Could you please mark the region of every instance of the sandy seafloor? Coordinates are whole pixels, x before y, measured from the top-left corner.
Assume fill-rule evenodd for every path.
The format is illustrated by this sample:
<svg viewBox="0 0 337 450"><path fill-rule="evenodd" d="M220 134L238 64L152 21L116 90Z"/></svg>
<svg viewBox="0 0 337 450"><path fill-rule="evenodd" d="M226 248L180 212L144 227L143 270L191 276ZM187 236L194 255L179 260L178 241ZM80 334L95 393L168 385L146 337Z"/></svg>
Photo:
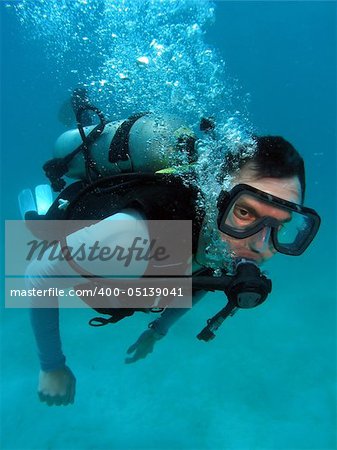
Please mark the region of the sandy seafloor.
<svg viewBox="0 0 337 450"><path fill-rule="evenodd" d="M251 96L251 117L262 133L282 134L301 150L307 162L307 203L319 211L323 219L320 235L302 258L277 257L268 267L274 286L272 295L264 305L254 310L240 312L224 324L215 340L207 344L194 338L209 317L223 306L223 296L211 294L179 322L165 339L158 343L154 353L145 360L133 365L124 365L125 351L146 327L149 320L146 315L137 315L118 324L97 329L87 326L87 322L95 313L89 310L61 310L63 345L70 365L77 378L76 403L71 407L50 408L38 401L36 391L38 364L26 310L2 309L1 358L1 448L5 450L126 449L222 449L336 449L336 312L335 308L336 292L336 175L335 2L221 2L209 38L221 51L230 71ZM5 219L19 219L16 196L22 188L45 182L39 166L47 159L54 139L59 131L55 118L58 110L52 99L63 94L63 88L44 75L49 65L39 50L39 43L22 41L15 17L2 8L2 170L3 211Z"/></svg>

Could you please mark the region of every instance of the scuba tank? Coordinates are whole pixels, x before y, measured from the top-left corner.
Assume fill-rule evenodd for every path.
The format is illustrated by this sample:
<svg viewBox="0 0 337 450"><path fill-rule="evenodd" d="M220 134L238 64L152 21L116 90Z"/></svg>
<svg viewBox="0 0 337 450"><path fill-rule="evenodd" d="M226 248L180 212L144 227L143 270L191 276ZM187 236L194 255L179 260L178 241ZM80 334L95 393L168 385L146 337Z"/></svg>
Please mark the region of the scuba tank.
<svg viewBox="0 0 337 450"><path fill-rule="evenodd" d="M104 177L126 172L132 172L153 173L160 169L168 167L179 161L177 139L183 129L182 121L172 116L158 117L153 114L148 114L133 116L125 121L124 120L111 122L106 125L103 131L91 145L91 158L99 174ZM59 158L65 157L82 144L82 138L77 128L65 132L58 138L55 144L54 157ZM73 179L86 179L85 158L81 151L69 162L66 176ZM124 159L122 154L113 151L117 141L122 141L118 134L123 134L122 126L129 121L129 130L123 131L128 134L128 148ZM84 132L87 137L95 127L93 126L84 127Z"/></svg>
<svg viewBox="0 0 337 450"><path fill-rule="evenodd" d="M66 131L57 139L54 150L54 159L47 161L43 167L54 191L61 191L66 184L61 177L66 176L73 179L84 180L90 183L97 179L122 173L153 173L161 169L176 165L181 165L193 162L196 156L194 146L196 138L193 132L185 126L182 120L171 115L165 115L159 116L149 112L143 112L135 114L124 120L108 122L101 111L90 103L85 89L79 88L74 91L72 97L72 105L77 123L77 129ZM98 125L92 125L92 120L88 120L88 112L96 114L100 120Z"/></svg>

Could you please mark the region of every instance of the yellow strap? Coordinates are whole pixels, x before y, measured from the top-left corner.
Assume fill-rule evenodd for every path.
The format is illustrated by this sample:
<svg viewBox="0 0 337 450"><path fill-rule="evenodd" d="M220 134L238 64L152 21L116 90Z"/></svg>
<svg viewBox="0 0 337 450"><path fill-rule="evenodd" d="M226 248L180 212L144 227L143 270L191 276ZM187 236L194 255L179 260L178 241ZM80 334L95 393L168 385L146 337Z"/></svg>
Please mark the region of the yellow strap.
<svg viewBox="0 0 337 450"><path fill-rule="evenodd" d="M186 164L186 165L175 167L167 168L159 170L154 173L158 174L178 174L187 172L191 170L195 164Z"/></svg>
<svg viewBox="0 0 337 450"><path fill-rule="evenodd" d="M155 172L157 174L171 174L177 171L176 170L175 168L168 168L166 169L162 169Z"/></svg>

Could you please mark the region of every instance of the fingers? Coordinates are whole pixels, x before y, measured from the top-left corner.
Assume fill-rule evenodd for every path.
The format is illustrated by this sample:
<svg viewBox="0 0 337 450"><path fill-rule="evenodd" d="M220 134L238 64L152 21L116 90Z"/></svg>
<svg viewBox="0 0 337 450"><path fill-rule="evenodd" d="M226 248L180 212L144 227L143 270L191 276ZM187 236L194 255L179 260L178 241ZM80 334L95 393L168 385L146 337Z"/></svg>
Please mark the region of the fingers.
<svg viewBox="0 0 337 450"><path fill-rule="evenodd" d="M125 364L130 364L135 362L139 359L134 356L133 357L127 358L125 358Z"/></svg>
<svg viewBox="0 0 337 450"><path fill-rule="evenodd" d="M137 348L138 340L137 342L130 346L128 350L127 349L127 354L130 354L134 352Z"/></svg>
<svg viewBox="0 0 337 450"><path fill-rule="evenodd" d="M141 359L145 359L146 356L144 355L145 356L140 356L136 354L137 355L133 355L135 356L129 358L125 358L125 364L130 364L135 362Z"/></svg>
<svg viewBox="0 0 337 450"><path fill-rule="evenodd" d="M68 367L69 380L67 388L67 396L64 400L64 405L71 404L75 403L74 402L75 395L76 391L76 379L72 372Z"/></svg>
<svg viewBox="0 0 337 450"><path fill-rule="evenodd" d="M153 349L149 350L140 350L138 349L135 354L131 357L127 358L125 358L125 364L130 364L135 362L141 359L145 359L147 356L149 354L153 352ZM129 353L131 352L126 352Z"/></svg>
<svg viewBox="0 0 337 450"><path fill-rule="evenodd" d="M67 405L68 403L67 401L65 404L65 400L66 396L59 396L61 395L52 396L45 394L41 392L38 392L38 394L40 401L45 403L49 406L53 406L54 405L58 406L63 405Z"/></svg>
<svg viewBox="0 0 337 450"><path fill-rule="evenodd" d="M74 379L67 389L67 392L63 395L54 395L54 396L47 394L42 393L44 392L38 392L38 394L40 401L45 403L49 406L62 406L60 405L66 406L70 404L74 404L74 400L76 391L76 380Z"/></svg>
<svg viewBox="0 0 337 450"><path fill-rule="evenodd" d="M70 391L69 402L70 404L74 404L74 400L76 391L76 379L74 378L72 385L71 383Z"/></svg>
<svg viewBox="0 0 337 450"><path fill-rule="evenodd" d="M125 357L125 362L126 364L130 364L135 362L139 360L140 359L144 359L146 356L146 354L142 354L140 351L136 351L136 352L132 357L126 358ZM132 353L130 352L128 351L128 353Z"/></svg>
<svg viewBox="0 0 337 450"><path fill-rule="evenodd" d="M63 405L66 406L74 403L74 395L72 396L67 395L63 396L58 396L60 395L54 396L47 395L40 393L38 393L39 398L41 402L47 403L48 406L54 406L52 405L59 406Z"/></svg>
<svg viewBox="0 0 337 450"><path fill-rule="evenodd" d="M55 397L54 401L54 405L59 406L63 404L63 398L60 396L56 396L58 397Z"/></svg>
<svg viewBox="0 0 337 450"><path fill-rule="evenodd" d="M125 358L125 363L130 364L142 359L146 358L147 355L153 352L154 345L155 341L153 339L153 334L151 330L146 330L134 344L130 346L127 352L128 356L134 352L134 355L128 358Z"/></svg>
<svg viewBox="0 0 337 450"><path fill-rule="evenodd" d="M76 379L71 370L67 366L64 369L48 373L41 372L39 380L38 394L40 401L45 403L49 406L56 405L56 406L73 404L76 390Z"/></svg>

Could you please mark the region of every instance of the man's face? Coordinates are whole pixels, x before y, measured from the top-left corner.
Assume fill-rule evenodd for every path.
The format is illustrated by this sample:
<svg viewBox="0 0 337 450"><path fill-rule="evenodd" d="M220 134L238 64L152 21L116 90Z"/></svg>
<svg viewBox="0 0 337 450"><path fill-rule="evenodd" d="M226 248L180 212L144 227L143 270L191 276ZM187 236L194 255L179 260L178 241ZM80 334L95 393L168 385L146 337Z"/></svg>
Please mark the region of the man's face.
<svg viewBox="0 0 337 450"><path fill-rule="evenodd" d="M256 179L256 174L251 163L247 163L233 180L232 187L238 184L244 183L265 192L291 202L297 203L301 203L301 189L298 177L286 178L266 178ZM276 252L273 246L270 233L270 228L266 227L255 235L242 239L233 238L221 232L221 239L227 243L232 256L235 258L246 258L254 261L259 265L271 258ZM252 214L256 217L270 216L282 222L288 220L284 212L270 205L255 201L250 200L250 202L245 210L245 203L241 204L233 214L232 220L244 223L247 218L247 214Z"/></svg>

